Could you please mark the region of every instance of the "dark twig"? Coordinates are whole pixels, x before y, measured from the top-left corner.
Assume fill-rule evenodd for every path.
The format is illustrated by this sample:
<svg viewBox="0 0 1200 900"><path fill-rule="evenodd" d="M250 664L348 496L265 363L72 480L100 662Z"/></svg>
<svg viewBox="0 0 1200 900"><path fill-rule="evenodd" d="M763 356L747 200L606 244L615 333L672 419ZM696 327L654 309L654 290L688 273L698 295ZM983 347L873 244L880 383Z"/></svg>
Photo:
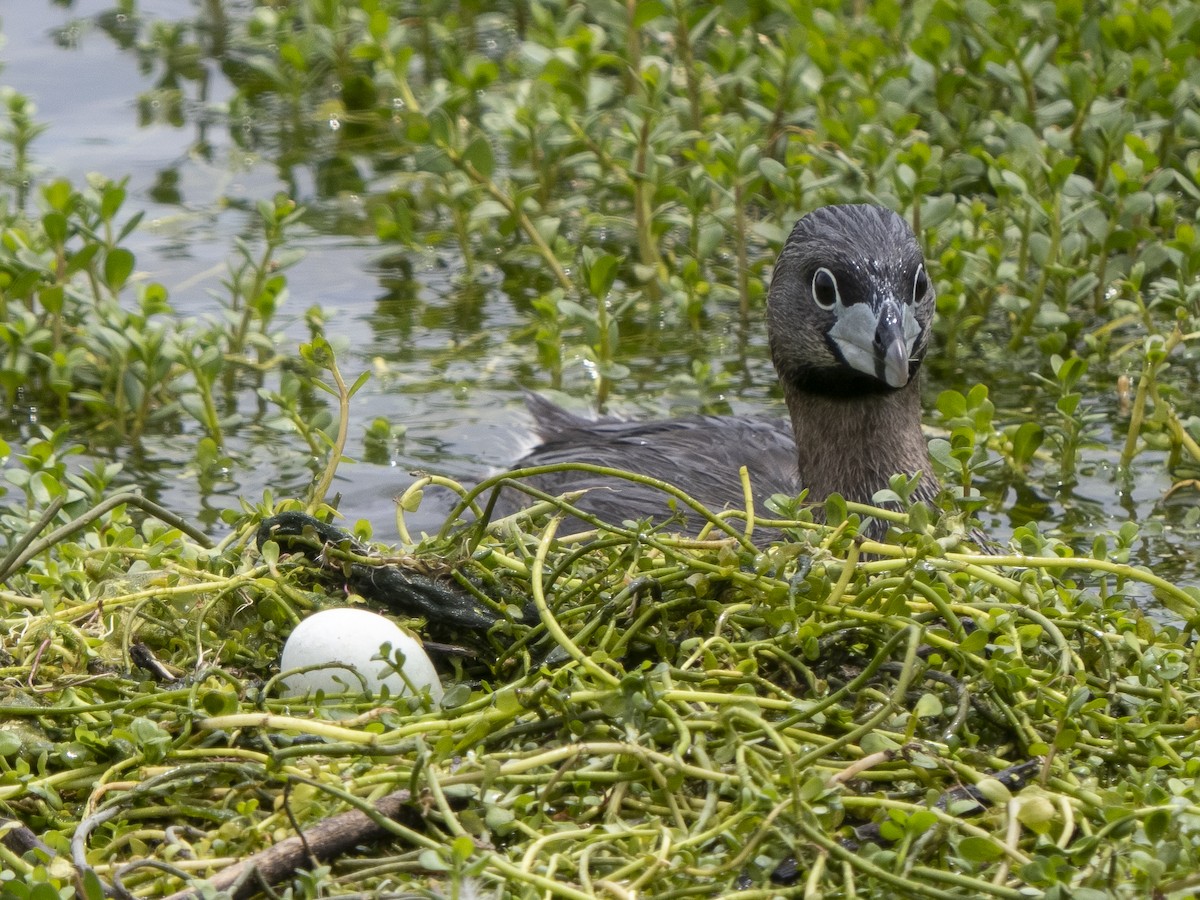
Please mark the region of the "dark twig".
<svg viewBox="0 0 1200 900"><path fill-rule="evenodd" d="M86 858L86 847L88 839L93 831L101 825L118 815L121 811L121 807L113 806L96 813L80 821L71 840L71 852L78 882L77 887L81 896L87 896L82 889L83 879L86 873L90 872L94 873ZM105 893L110 894L110 890L106 888Z"/></svg>
<svg viewBox="0 0 1200 900"><path fill-rule="evenodd" d="M323 820L302 834L288 839L220 871L211 878L169 896L166 900L198 900L215 892L224 891L235 900L253 895L258 888L246 882L252 872L269 884L277 884L314 859L318 862L334 859L359 844L376 840L385 835L387 830L361 810L351 810ZM411 793L405 789L384 796L374 803L374 808L380 815L389 819L399 819L409 812Z"/></svg>
<svg viewBox="0 0 1200 900"><path fill-rule="evenodd" d="M0 817L0 844L19 856L32 851L36 851L46 860L50 860L57 855L54 850L47 845L29 828L15 819Z"/></svg>

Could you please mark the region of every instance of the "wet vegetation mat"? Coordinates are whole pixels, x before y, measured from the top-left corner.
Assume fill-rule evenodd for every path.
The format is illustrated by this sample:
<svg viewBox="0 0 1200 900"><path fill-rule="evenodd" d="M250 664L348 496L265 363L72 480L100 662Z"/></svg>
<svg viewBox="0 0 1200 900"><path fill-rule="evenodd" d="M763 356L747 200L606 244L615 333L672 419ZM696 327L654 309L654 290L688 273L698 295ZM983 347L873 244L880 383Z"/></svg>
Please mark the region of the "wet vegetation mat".
<svg viewBox="0 0 1200 900"><path fill-rule="evenodd" d="M73 182L39 168L37 108L15 89L0 94L0 760L0 899L211 896L454 898L1185 898L1200 892L1200 503L1200 232L1200 6L1190 2L746 2L204 2L182 21L165 21L124 0L90 22L155 77L136 107L149 126L197 122L199 159L221 129L232 160L267 159L288 190L248 203L209 315L186 315L130 248L145 215L119 172ZM924 246L938 298L927 420L945 497L910 508L904 477L874 500L903 513L828 500L819 516L795 498L772 498L772 516L714 510L696 539L642 523L606 524L530 488L532 511L494 522L489 499L505 475L474 488L426 474L398 498L397 541L372 542L372 526L336 492L356 476L387 499L407 426L367 411L368 374L411 403L431 392L515 407L521 386L586 394L598 409L665 394L690 411L718 412L771 394L759 321L771 262L800 212L839 202L874 202L900 212ZM446 696L285 697L278 662L285 637L312 611L352 604L384 612L422 637L441 670ZM370 242L395 293L365 317L396 346L390 359L337 332L340 317L317 306L287 313L306 341L281 336L299 244L317 234ZM886 543L861 538L869 514L894 525ZM153 190L199 222L166 174ZM435 490L460 498L450 516L428 512Z"/></svg>
<svg viewBox="0 0 1200 900"><path fill-rule="evenodd" d="M1098 547L1097 556L983 554L920 507L900 520L895 544L857 540L858 508L837 527L773 520L792 539L760 543L739 517L718 519L696 540L629 526L558 538L561 517L537 513L485 529L471 525L412 549L414 558L385 557L324 526L291 527L287 538L244 529L213 549L175 527L122 505L30 547L39 553L0 595L6 639L0 760L6 897L47 897L46 886L79 883L85 896L256 895L272 882L290 896L350 895L407 897L1166 896L1195 885L1200 817L1195 748L1200 681L1191 625L1200 621L1200 596L1119 561L1121 547ZM314 702L283 697L275 671L283 636L311 610L354 602L392 613L424 634L448 675L441 709L425 698L343 695ZM447 599L440 621L412 621L404 585L347 597L344 586L370 570L417 573ZM1146 592L1179 617L1173 625L1149 619L1132 599ZM115 567L124 571L95 583L88 572Z"/></svg>

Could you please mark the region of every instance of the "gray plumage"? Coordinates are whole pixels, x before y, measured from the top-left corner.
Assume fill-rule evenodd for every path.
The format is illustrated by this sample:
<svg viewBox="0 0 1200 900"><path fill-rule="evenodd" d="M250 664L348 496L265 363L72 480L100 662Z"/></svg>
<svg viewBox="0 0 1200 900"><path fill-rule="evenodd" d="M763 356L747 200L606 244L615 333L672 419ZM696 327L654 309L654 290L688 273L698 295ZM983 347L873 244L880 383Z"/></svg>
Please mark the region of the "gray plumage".
<svg viewBox="0 0 1200 900"><path fill-rule="evenodd" d="M922 429L918 370L928 345L935 296L916 239L905 222L893 212L876 206L856 205L819 208L797 222L776 262L768 297L767 319L770 351L789 410L790 422L755 416L695 416L651 422L580 418L535 395L527 400L543 443L518 463L519 467L568 462L587 462L650 475L677 485L713 511L743 507L738 468L747 465L758 505L773 493L796 494L806 486L809 500L819 502L832 492L865 503L897 473L922 473L919 496L930 497L937 489ZM662 520L673 514L662 492L626 481L567 471L533 478L535 486L551 494L588 488L578 506L606 521L650 518ZM507 512L522 501L515 492L505 491L500 510ZM870 523L868 533L878 538L887 530L883 523ZM701 523L686 515L680 527L692 531Z"/></svg>

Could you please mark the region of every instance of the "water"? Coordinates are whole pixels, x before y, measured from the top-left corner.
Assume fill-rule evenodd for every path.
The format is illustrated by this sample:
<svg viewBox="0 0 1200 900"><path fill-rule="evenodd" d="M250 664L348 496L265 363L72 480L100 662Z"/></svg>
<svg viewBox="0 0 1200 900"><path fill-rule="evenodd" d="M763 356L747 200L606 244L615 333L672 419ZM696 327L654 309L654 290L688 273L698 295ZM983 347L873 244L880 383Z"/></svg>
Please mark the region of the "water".
<svg viewBox="0 0 1200 900"><path fill-rule="evenodd" d="M365 166L329 185L305 139L281 147L286 119L226 124L233 89L215 60L202 58L206 81L182 81L185 96L176 125L162 106L138 101L164 75L153 52L121 45L125 24L104 0L84 0L68 5L11 0L0 3L5 40L0 81L33 98L47 131L32 147L41 180L63 177L79 183L91 171L129 180L128 210L146 210L144 224L126 243L137 255L138 277L163 282L182 318L216 314L234 239L255 234L254 204L284 190L311 211L291 242L306 254L288 273L290 295L277 323L294 346L308 336L303 317L308 306L320 305L347 376L369 368L376 374L354 401L350 453L359 462L341 467L335 486L348 519L370 519L380 540L395 539L393 497L411 482L414 469L443 472L469 481L504 467L528 449L532 439L520 392L548 387L547 377L529 357L529 286L515 284L501 261L482 260L469 279L451 246L437 244L420 253L380 244L365 211L365 198L387 188L387 174ZM1096 436L1100 446L1082 454L1078 484L1060 489L1053 461L1036 465L1028 477L992 477L980 485L993 501L983 514L987 529L1001 537L1031 518L1060 529L1088 548L1091 535L1131 519L1147 526L1137 559L1168 578L1197 582L1197 526L1189 520L1195 492L1164 499L1171 482L1161 458L1147 453L1125 491L1115 473L1121 415L1111 388L1114 373L1096 372L1083 390L1104 421ZM632 372L618 387L615 409L645 416L689 412L703 405L737 412L782 411L758 320L743 335L727 311L714 314L704 337L663 326L622 335L622 359ZM110 449L151 496L220 532L217 513L272 488L278 497L301 493L311 476L302 456L290 451L289 438L249 422L231 434L237 467L218 483L201 483L190 466L193 450L190 433L152 436L140 450ZM1026 376L1027 363L998 353L970 369L932 370L924 388L931 405L939 390L988 382L1002 423L1052 415L1053 399ZM406 429L402 438L369 450L363 444L364 431L376 417ZM563 387L578 398L591 394L587 365L567 359ZM154 14L166 22L196 17L192 2L155 3ZM688 376L693 360L709 361L724 380L706 390ZM408 520L415 530L436 528L444 507L434 504ZM237 142L238 126L254 134L254 141ZM999 370L1010 359L1021 371Z"/></svg>

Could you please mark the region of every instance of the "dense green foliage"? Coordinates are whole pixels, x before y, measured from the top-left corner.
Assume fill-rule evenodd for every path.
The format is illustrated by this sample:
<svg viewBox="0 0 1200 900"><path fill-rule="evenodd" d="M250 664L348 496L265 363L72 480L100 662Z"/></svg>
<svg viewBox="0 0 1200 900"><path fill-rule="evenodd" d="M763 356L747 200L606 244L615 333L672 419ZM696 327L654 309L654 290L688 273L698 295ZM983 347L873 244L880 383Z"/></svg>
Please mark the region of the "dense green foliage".
<svg viewBox="0 0 1200 900"><path fill-rule="evenodd" d="M1127 469L1147 447L1182 477L1195 475L1199 422L1180 400L1197 384L1194 343L1200 254L1196 84L1197 13L1188 4L1120 7L1110 16L1087 16L1081 4L875 4L847 15L837 4L693 9L658 3L488 7L470 3L435 15L380 3L259 5L237 19L218 5L194 21L170 23L139 17L133 6L105 24L122 44L134 45L159 77L139 108L170 123L185 115L188 85L212 77L197 60L212 57L237 90L220 112L244 152L275 156L287 184L313 184L311 221L324 230L374 234L411 251L402 274L432 246L453 260L467 284L494 266L524 319L503 354L535 348L546 381L607 397L670 384L658 368L663 351L680 361L703 405L743 380L769 383L761 362L746 360L770 260L798 213L825 202L874 200L904 212L928 249L939 290L937 370L1004 388L1006 405L1032 405L1024 420L1010 411L1001 434L980 433L1020 471L1040 446L1055 451L1040 492L1075 481L1081 450L1125 431L1126 411L1101 399L1122 376L1133 381L1134 425L1116 462ZM8 224L0 268L6 299L4 388L40 406L42 421L85 421L92 447L172 427L197 435L197 468L259 464L242 446L247 418L237 392L260 387L262 366L276 358L270 330L286 286L290 200L263 211L261 248L240 247L230 264L224 320L178 323L162 285L128 282L136 263L121 242L141 215L126 215L120 182L83 188L58 181L30 186L29 149L38 132L21 97L9 94ZM274 399L295 403L294 387L286 384Z"/></svg>
<svg viewBox="0 0 1200 900"><path fill-rule="evenodd" d="M1200 464L1200 359L1200 9L1191 3L976 2L455 4L374 0L205 5L192 21L164 22L127 0L99 23L157 74L138 110L167 124L189 115L186 88L222 72L233 92L218 114L240 151L272 157L292 192L258 205L256 234L231 249L220 316L181 321L164 286L139 277L127 241L139 224L118 172L84 185L36 174L37 119L20 93L7 91L0 214L0 385L7 403L39 414L0 436L0 807L59 854L53 861L0 846L3 897L65 896L77 864L89 895L118 880L140 897L176 889L343 807L409 788L412 814L381 845L292 879L293 897L390 890L418 896L464 896L468 882L501 896L1142 897L1194 890L1200 862L1200 776L1193 756L1200 691L1194 640L1200 593L1140 568L1137 524L1071 546L1035 515L1016 516L1015 556L982 557L963 548L957 515L913 509L893 544L858 546L856 514L832 500L829 529L784 504L795 543L771 545L732 514L724 541L700 545L608 528L591 547L555 540L553 520L530 518L511 530L453 532L403 550L450 562L513 609L534 598L539 624L506 624L455 663L447 710L351 698L313 711L283 702L269 676L289 625L310 608L338 601L338 585L247 541L275 498L245 498L219 548L165 510L114 492L123 476L103 450L183 433L199 488L261 460L244 433L263 421L299 437L272 466L314 478L303 505L320 511L346 447L353 394L326 350L337 336L318 308L305 317L312 339L297 356L274 331L299 227L373 236L405 277L430 253L453 257L460 282L496 281L523 317L506 346L547 382L609 401L661 380L661 346L685 347L687 391L709 406L739 377L765 383L765 363L745 358L774 252L799 213L827 202L876 201L901 211L926 246L938 290L938 373L1018 382L1022 411L1000 420L985 387L941 394L934 454L968 509L1009 486L1072 484L1083 467L1111 466L1114 491L1140 470L1164 471L1162 494L1194 495ZM1197 552L1194 501L1140 526L1165 571L1172 539ZM133 666L135 644L175 669L182 681L159 685ZM1010 791L988 775L1027 762L1032 783ZM951 792L980 781L986 808ZM878 827L852 851L852 826ZM1123 390L1128 409L1094 399ZM363 443L391 438L381 421Z"/></svg>

